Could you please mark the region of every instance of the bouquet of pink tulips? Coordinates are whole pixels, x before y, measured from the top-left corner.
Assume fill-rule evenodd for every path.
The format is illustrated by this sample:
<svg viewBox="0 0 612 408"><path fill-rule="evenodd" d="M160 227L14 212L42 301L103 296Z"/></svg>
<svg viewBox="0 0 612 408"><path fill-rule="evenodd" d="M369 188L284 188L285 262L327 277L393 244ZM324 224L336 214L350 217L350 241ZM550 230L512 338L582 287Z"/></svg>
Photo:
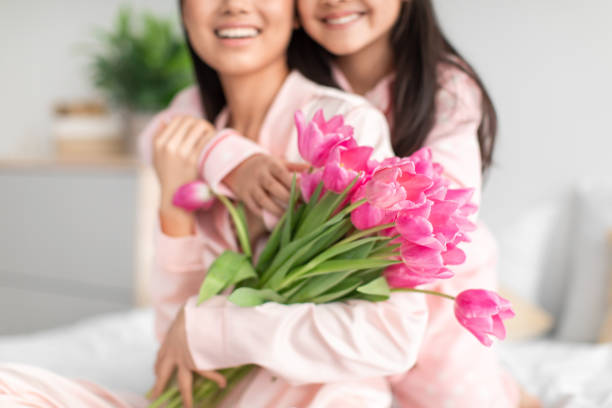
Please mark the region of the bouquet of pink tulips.
<svg viewBox="0 0 612 408"><path fill-rule="evenodd" d="M227 251L220 255L211 266L199 292L199 303L233 286L228 300L240 306L251 307L270 301L286 304L305 302L321 303L357 299L377 302L387 300L391 291L410 291L442 296L455 301L455 314L459 322L487 346L491 345L490 335L502 339L506 336L502 320L514 316L509 302L492 292L476 289L463 291L457 297L417 288L417 286L453 277L450 267L465 262L465 254L458 245L469 240L469 233L477 227L468 218L478 209L470 201L473 189L452 189L442 175L442 166L433 162L429 149L422 149L407 158L389 158L379 162L371 159L372 147L358 146L353 137L353 129L345 124L342 116L335 116L327 121L319 110L308 124L299 110L295 115L300 155L313 166L301 176L300 184L303 201L299 200L295 177L287 210L272 232L262 253L254 260L242 205L236 206L225 197L217 196L227 207L234 222L242 252ZM219 371L228 379L226 389L220 389L214 382L199 377L194 387L194 403L214 407L255 366L244 366ZM207 197L200 181L183 187L176 195L176 204L191 209L198 207L198 193L203 199ZM169 401L169 407L180 405L179 390L172 386L153 406Z"/></svg>

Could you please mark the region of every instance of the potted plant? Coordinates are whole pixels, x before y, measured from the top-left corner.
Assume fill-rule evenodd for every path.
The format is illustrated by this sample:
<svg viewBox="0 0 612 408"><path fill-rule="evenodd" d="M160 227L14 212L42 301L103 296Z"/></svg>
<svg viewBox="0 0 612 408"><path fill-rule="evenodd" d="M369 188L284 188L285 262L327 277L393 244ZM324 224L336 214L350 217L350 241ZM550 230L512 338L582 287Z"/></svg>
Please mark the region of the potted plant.
<svg viewBox="0 0 612 408"><path fill-rule="evenodd" d="M176 93L193 82L193 76L189 54L182 35L177 32L175 23L170 19L159 17L147 12L137 16L128 8L121 8L114 27L111 31L97 30L99 46L93 55L90 68L94 84L109 98L110 102L125 114L126 133L128 150L134 151L134 138L143 128L155 112L165 108Z"/></svg>

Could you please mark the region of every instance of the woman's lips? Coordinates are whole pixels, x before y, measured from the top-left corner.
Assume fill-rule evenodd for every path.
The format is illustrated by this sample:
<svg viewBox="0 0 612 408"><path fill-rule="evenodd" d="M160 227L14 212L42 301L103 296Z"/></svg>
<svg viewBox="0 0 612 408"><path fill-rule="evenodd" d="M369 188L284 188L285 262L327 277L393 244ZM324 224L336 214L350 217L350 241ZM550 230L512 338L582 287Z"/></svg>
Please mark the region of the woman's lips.
<svg viewBox="0 0 612 408"><path fill-rule="evenodd" d="M238 27L228 27L215 29L215 33L218 38L225 39L246 39L253 38L260 34L261 30L260 30L255 27L242 26Z"/></svg>

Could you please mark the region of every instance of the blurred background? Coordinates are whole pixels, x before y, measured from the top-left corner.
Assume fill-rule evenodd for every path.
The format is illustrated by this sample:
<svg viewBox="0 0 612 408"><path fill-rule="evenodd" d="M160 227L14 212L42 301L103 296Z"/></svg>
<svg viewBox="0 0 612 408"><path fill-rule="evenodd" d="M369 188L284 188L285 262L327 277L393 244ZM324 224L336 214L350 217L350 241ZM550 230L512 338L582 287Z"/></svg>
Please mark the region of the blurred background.
<svg viewBox="0 0 612 408"><path fill-rule="evenodd" d="M189 67L180 40L175 0L108 0L103 2L26 0L0 3L0 48L4 50L0 67L0 124L0 334L24 333L70 323L82 317L147 305L148 239L156 197L150 174L132 155L134 135L155 111L166 105L173 93L190 82ZM480 73L497 107L500 124L495 164L487 176L481 215L500 242L500 273L504 287L522 300L534 318L516 331L522 335L540 335L551 332L564 339L591 341L599 339L609 306L611 273L609 237L612 232L612 113L612 31L609 26L612 4L609 0L572 1L482 0L435 0L436 8L447 35Z"/></svg>

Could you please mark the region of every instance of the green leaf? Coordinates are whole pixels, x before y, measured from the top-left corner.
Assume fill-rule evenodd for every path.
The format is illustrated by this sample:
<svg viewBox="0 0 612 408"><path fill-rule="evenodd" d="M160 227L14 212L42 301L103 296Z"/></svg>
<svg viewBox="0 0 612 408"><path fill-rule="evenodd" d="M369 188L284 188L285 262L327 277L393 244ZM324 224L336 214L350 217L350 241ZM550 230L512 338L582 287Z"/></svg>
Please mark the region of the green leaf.
<svg viewBox="0 0 612 408"><path fill-rule="evenodd" d="M267 301L273 301L279 303L285 303L287 299L270 289L259 289L243 287L236 290L228 297L228 300L237 305L243 307L251 307L263 304Z"/></svg>
<svg viewBox="0 0 612 408"><path fill-rule="evenodd" d="M315 206L318 202L324 185L323 181L320 181L311 196L299 221L300 226L306 218L312 211Z"/></svg>
<svg viewBox="0 0 612 408"><path fill-rule="evenodd" d="M306 284L298 291L295 294L290 300L292 302L296 302L298 303L311 301L313 299L331 289L356 271L343 271L341 272L332 273L325 275L312 277L311 279L305 280Z"/></svg>
<svg viewBox="0 0 612 408"><path fill-rule="evenodd" d="M306 264L290 275L297 277L296 278L304 274L313 269L325 261L356 249L354 253L347 257L339 257L342 259L362 259L367 257L362 255L366 255L369 250L375 242L388 239L385 237L376 236L378 237L372 237L350 242L346 242L344 243L340 242L313 258Z"/></svg>
<svg viewBox="0 0 612 408"><path fill-rule="evenodd" d="M256 270L260 276L264 270L268 269L268 268L276 255L280 244L281 233L284 225L286 221L286 212L279 221L275 227L263 250L258 259Z"/></svg>
<svg viewBox="0 0 612 408"><path fill-rule="evenodd" d="M318 226L326 221L338 208L345 200L348 194L358 180L358 177L357 176L345 189L341 194L331 192L327 192L319 202L315 204L314 208L312 210L305 218L305 219L296 233L296 237L301 237L307 234Z"/></svg>
<svg viewBox="0 0 612 408"><path fill-rule="evenodd" d="M294 214L296 199L297 201L296 186L296 176L294 175L292 180L290 198L286 212L287 216L287 221L284 226L281 239L281 249L287 246L291 239L292 227L293 229L295 214Z"/></svg>
<svg viewBox="0 0 612 408"><path fill-rule="evenodd" d="M286 288L281 291L279 291L279 293L289 299L299 291L302 287L308 283L308 280L302 280L301 282L295 283L287 288Z"/></svg>
<svg viewBox="0 0 612 408"><path fill-rule="evenodd" d="M275 289L281 288L282 282L286 275L294 266L298 265L306 259L309 259L324 248L328 246L329 241L338 239L346 233L351 228L349 219L331 227L317 238L304 243L300 246L296 246L296 248L280 267L270 274L269 280L262 282L266 286ZM291 248L289 244L285 249Z"/></svg>
<svg viewBox="0 0 612 408"><path fill-rule="evenodd" d="M354 291L358 287L363 283L359 278L353 277L349 277L333 288L329 292L310 300L314 303L325 303L333 301L338 299Z"/></svg>
<svg viewBox="0 0 612 408"><path fill-rule="evenodd" d="M198 297L198 304L216 295L228 287L249 278L256 277L256 273L251 264L249 259L246 255L227 250L222 253L213 263L210 267L202 285L201 285Z"/></svg>
<svg viewBox="0 0 612 408"><path fill-rule="evenodd" d="M315 276L347 270L364 270L374 268L382 268L394 264L401 263L401 261L390 260L386 259L374 259L369 258L365 259L342 259L326 261L299 278L302 279L310 278Z"/></svg>
<svg viewBox="0 0 612 408"><path fill-rule="evenodd" d="M243 219L234 205L232 204L228 198L222 195L214 194L225 206L228 210L235 226L236 232L244 254L249 257L252 255L246 222Z"/></svg>
<svg viewBox="0 0 612 408"><path fill-rule="evenodd" d="M386 296L388 297L390 293L390 289L386 280L382 275L378 278L373 280L368 283L357 288L357 292L369 295L382 296Z"/></svg>
<svg viewBox="0 0 612 408"><path fill-rule="evenodd" d="M363 259L368 257L376 243L376 241L368 241L354 248L335 257L335 259Z"/></svg>
<svg viewBox="0 0 612 408"><path fill-rule="evenodd" d="M262 287L266 286L275 289L280 289L283 284L283 280L287 274L293 267L301 264L314 256L342 237L352 228L350 220L345 220L335 225L330 226L316 238L307 239L308 236L293 242L280 251L269 270L262 276ZM279 265L274 269L275 265Z"/></svg>

